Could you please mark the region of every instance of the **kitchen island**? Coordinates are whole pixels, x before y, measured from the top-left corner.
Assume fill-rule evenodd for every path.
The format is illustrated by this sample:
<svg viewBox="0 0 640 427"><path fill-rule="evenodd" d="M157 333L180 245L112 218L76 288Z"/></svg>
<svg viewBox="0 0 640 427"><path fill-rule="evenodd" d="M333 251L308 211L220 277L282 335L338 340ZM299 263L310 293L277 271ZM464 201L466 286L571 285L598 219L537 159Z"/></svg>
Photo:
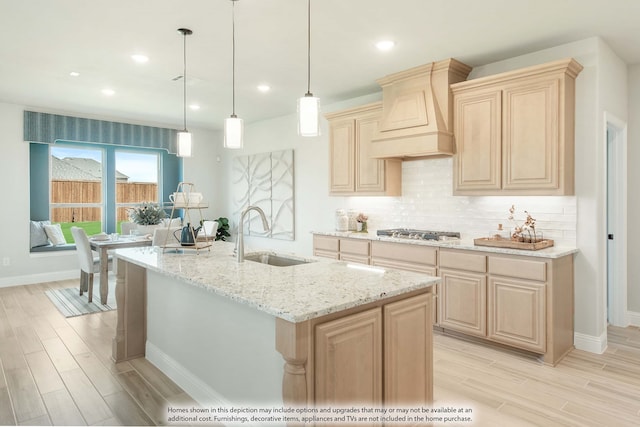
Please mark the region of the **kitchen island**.
<svg viewBox="0 0 640 427"><path fill-rule="evenodd" d="M248 260L238 264L233 256L233 243L216 242L210 251L163 251L158 247L122 249L115 252L117 267L116 298L118 306L117 330L113 343L113 357L116 362L144 356L157 366L201 404L294 405L332 405L356 402L373 405L428 404L432 399L432 286L441 279L417 273L357 265L318 258L300 259L298 265L276 266Z"/></svg>

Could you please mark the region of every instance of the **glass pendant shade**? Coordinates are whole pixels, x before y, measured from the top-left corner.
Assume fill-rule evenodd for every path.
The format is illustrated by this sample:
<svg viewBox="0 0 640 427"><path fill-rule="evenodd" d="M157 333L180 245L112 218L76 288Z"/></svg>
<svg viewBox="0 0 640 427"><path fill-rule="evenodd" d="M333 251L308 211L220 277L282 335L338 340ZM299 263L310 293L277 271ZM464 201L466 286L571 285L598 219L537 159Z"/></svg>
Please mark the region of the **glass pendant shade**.
<svg viewBox="0 0 640 427"><path fill-rule="evenodd" d="M178 138L177 157L192 157L192 142L191 135L192 134L185 130L178 133Z"/></svg>
<svg viewBox="0 0 640 427"><path fill-rule="evenodd" d="M183 85L183 120L184 130L177 133L177 157L192 157L192 136L187 129L187 119L186 115L187 105L187 89L186 85L187 75L186 46L186 37L193 33L190 29L184 28L179 28L177 31L183 35L183 73L182 77Z"/></svg>
<svg viewBox="0 0 640 427"><path fill-rule="evenodd" d="M231 149L243 149L243 120L239 118L234 115L230 117L225 119L224 124L224 147Z"/></svg>
<svg viewBox="0 0 640 427"><path fill-rule="evenodd" d="M311 137L320 135L319 121L320 105L320 99L310 94L306 94L305 96L298 99L298 133L300 136Z"/></svg>

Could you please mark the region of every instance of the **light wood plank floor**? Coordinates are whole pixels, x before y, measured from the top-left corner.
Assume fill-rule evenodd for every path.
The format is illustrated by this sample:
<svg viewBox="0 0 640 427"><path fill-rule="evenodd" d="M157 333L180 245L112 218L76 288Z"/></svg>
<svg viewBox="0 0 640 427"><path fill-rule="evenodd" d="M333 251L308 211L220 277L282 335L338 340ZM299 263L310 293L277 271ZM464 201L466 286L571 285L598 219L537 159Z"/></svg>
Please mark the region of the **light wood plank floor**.
<svg viewBox="0 0 640 427"><path fill-rule="evenodd" d="M0 289L0 425L166 425L164 408L169 404L196 405L180 388L143 358L117 364L110 361L111 342L115 329L115 311L65 319L43 293L46 289L77 286L77 279ZM434 333L434 406L471 407L475 426L640 426L640 329L609 327L609 349L602 356L574 350L556 367L544 366L531 357L441 334Z"/></svg>

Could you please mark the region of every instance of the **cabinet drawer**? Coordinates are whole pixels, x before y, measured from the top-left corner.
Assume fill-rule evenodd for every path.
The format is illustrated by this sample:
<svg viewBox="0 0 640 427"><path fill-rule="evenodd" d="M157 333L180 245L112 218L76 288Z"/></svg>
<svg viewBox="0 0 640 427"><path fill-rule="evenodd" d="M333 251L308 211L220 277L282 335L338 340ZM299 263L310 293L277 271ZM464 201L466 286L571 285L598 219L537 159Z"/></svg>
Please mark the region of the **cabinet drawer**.
<svg viewBox="0 0 640 427"><path fill-rule="evenodd" d="M481 273L485 273L487 269L486 255L475 253L471 253L459 251L447 250L440 250L440 259L439 268L447 268L477 272Z"/></svg>
<svg viewBox="0 0 640 427"><path fill-rule="evenodd" d="M340 253L342 254L346 253L351 254L360 255L368 257L369 255L369 240L351 239L340 239Z"/></svg>
<svg viewBox="0 0 640 427"><path fill-rule="evenodd" d="M520 259L494 256L490 256L488 266L490 274L533 280L542 282L546 281L546 263L542 261L527 259Z"/></svg>
<svg viewBox="0 0 640 427"><path fill-rule="evenodd" d="M314 235L314 250L324 251L322 252L330 251L337 252L339 248L339 239L336 237L318 235Z"/></svg>
<svg viewBox="0 0 640 427"><path fill-rule="evenodd" d="M425 264L436 266L437 248L433 247L408 244L374 241L372 243L372 257L378 258L382 258L407 262Z"/></svg>

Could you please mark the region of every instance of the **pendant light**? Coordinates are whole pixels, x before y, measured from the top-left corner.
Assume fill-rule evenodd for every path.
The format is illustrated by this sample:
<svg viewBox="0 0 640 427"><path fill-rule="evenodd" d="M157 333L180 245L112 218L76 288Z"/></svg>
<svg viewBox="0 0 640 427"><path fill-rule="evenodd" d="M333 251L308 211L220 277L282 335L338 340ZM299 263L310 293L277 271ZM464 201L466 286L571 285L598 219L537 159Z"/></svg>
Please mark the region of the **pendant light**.
<svg viewBox="0 0 640 427"><path fill-rule="evenodd" d="M224 124L224 147L231 149L239 149L243 148L243 120L235 115L235 2L239 0L231 0L232 4L232 113L230 117L225 119Z"/></svg>
<svg viewBox="0 0 640 427"><path fill-rule="evenodd" d="M182 157L191 157L192 153L192 142L191 133L187 130L186 121L187 98L186 85L187 76L186 67L186 36L192 34L192 30L184 28L177 29L183 36L183 67L184 65L183 74L183 120L184 127L182 131L178 132L178 142L177 156Z"/></svg>
<svg viewBox="0 0 640 427"><path fill-rule="evenodd" d="M298 134L307 137L311 137L320 135L319 122L320 102L319 98L313 96L313 95L310 91L310 10L310 0L308 0L308 73L307 78L308 82L307 93L302 97L298 99Z"/></svg>

